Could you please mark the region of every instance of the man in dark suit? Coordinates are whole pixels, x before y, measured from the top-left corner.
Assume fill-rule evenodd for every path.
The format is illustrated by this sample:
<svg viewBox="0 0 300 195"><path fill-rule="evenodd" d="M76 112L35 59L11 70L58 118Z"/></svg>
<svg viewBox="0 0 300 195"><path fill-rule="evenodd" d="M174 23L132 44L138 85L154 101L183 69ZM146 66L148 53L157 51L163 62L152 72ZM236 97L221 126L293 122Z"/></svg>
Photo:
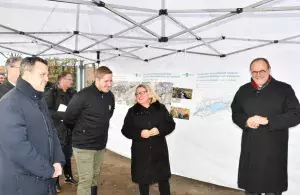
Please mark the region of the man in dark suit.
<svg viewBox="0 0 300 195"><path fill-rule="evenodd" d="M6 71L7 73L7 77L4 82L0 85L0 99L9 91L16 85L16 82L19 76L19 71L20 65L22 58L20 57L10 57L12 58L8 58L5 64Z"/></svg>

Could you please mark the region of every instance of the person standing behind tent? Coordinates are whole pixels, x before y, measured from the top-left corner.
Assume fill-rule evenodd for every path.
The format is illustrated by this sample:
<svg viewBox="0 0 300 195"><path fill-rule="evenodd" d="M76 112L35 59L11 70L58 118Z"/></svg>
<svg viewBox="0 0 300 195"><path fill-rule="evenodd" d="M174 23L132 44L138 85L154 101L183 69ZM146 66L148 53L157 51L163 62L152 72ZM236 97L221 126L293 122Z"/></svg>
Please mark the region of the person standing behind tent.
<svg viewBox="0 0 300 195"><path fill-rule="evenodd" d="M52 179L62 174L62 166L64 163L64 157L55 128L46 104L43 98L43 94L44 88L48 79L48 69L46 60L36 57L28 57L22 60L20 67L20 76L17 81L16 86L4 96L0 101L0 195L16 195L20 194L27 195L44 195L49 194L50 189L52 194L56 194L55 190L50 186L54 187Z"/></svg>
<svg viewBox="0 0 300 195"><path fill-rule="evenodd" d="M115 101L113 93L110 90L112 83L112 72L107 66L100 66L95 73L95 82L90 86L83 89L74 95L67 108L63 121L65 125L73 131L72 142L74 155L77 162L77 167L79 179L79 182L77 190L77 195L97 195L97 186L100 186L99 182L100 166L103 160L104 154L104 150L106 147L108 136L109 123L110 119L113 115L115 106Z"/></svg>
<svg viewBox="0 0 300 195"><path fill-rule="evenodd" d="M63 152L64 152L66 164L64 165L63 169L65 177L65 183L78 184L73 177L71 166L72 148L72 134L68 128L62 122L65 112L64 108L66 108L70 101L72 97L76 92L72 87L73 79L71 73L67 72L62 72L57 79L57 84L48 90L45 95L45 99L48 105L48 108L52 116L60 141ZM62 190L59 182L59 178L57 178L56 189L58 193Z"/></svg>
<svg viewBox="0 0 300 195"><path fill-rule="evenodd" d="M165 137L175 129L175 122L164 105L159 102L155 94L149 86L142 84L136 88L136 104L128 110L121 132L127 138L132 140L132 154L131 169L132 181L139 184L140 195L149 195L149 187L150 185L158 182L159 186L160 195L170 195L170 188L169 179L171 175L168 151L167 143Z"/></svg>
<svg viewBox="0 0 300 195"><path fill-rule="evenodd" d="M9 58L8 58L5 64L6 72L7 73L7 77L3 84L0 85L0 99L9 91L16 85L17 80L19 76L19 71L20 65L22 58L20 57L11 57Z"/></svg>
<svg viewBox="0 0 300 195"><path fill-rule="evenodd" d="M3 84L6 78L4 73L2 72L0 72L0 84Z"/></svg>
<svg viewBox="0 0 300 195"><path fill-rule="evenodd" d="M288 157L288 142L289 128L300 124L300 105L294 91L290 85L276 80L270 74L271 68L268 61L263 58L257 58L252 61L250 65L250 69L252 77L251 82L240 87L235 96L231 105L233 122L243 130L241 151L238 178L238 186L246 191L246 195L259 195L262 193L269 195L281 195L288 187L287 169Z"/></svg>

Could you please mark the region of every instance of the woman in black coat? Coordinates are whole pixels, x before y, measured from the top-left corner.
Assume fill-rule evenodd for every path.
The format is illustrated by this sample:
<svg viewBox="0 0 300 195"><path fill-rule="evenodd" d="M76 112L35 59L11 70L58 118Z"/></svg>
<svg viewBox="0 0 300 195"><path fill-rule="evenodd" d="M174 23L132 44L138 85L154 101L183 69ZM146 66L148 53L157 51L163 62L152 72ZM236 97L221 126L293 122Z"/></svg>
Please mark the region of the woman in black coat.
<svg viewBox="0 0 300 195"><path fill-rule="evenodd" d="M122 134L129 139L132 139L131 155L132 155L131 167L132 181L139 184L140 194L143 195L149 195L149 188L150 184L157 183L159 184L159 190L161 195L171 195L170 190L169 179L171 175L167 143L165 137L167 135L171 133L175 128L175 122L164 105L158 102L156 96L148 86L141 84L136 89L136 104L129 109L124 121L124 124L122 130Z"/></svg>

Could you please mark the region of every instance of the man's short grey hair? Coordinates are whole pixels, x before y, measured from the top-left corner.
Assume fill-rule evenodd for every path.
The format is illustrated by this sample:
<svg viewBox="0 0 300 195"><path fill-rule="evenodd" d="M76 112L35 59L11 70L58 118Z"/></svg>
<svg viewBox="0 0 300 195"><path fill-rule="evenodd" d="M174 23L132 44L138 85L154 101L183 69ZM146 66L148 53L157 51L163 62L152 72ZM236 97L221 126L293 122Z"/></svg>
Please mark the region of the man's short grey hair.
<svg viewBox="0 0 300 195"><path fill-rule="evenodd" d="M28 72L32 71L33 68L36 63L36 62L40 62L46 65L48 65L47 61L39 57L33 56L35 57L28 57L24 58L21 62L20 69L20 76L24 76L23 75L25 71L30 71Z"/></svg>
<svg viewBox="0 0 300 195"><path fill-rule="evenodd" d="M8 72L7 68L10 67L14 67L16 62L21 61L22 61L22 58L18 56L11 56L13 57L9 57L6 61L5 66L5 70L7 74Z"/></svg>
<svg viewBox="0 0 300 195"><path fill-rule="evenodd" d="M12 56L14 57L9 57L6 61L5 66L7 67L8 66L13 67L16 62L21 61L22 61L22 57L16 56Z"/></svg>

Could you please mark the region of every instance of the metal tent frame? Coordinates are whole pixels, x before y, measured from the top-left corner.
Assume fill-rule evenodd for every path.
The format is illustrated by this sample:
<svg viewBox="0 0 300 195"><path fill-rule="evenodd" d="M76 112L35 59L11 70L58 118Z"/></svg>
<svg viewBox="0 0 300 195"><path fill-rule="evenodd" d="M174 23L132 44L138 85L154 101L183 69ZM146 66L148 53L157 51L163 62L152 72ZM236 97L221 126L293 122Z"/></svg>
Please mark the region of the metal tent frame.
<svg viewBox="0 0 300 195"><path fill-rule="evenodd" d="M54 2L76 4L76 27L73 32L25 32L19 29L10 27L0 23L0 27L8 31L6 32L0 32L0 35L11 35L22 36L28 38L28 42L12 41L4 42L0 42L0 48L10 51L22 54L36 56L47 56L72 55L79 58L87 60L94 63L98 63L114 59L118 57L123 57L147 62L178 53L184 52L184 53L217 57L225 57L250 50L263 47L274 44L300 44L300 41L293 40L300 37L300 34L282 39L270 40L240 37L225 37L227 36L208 38L199 36L195 31L201 28L220 22L228 22L236 16L244 13L265 12L300 11L300 6L270 7L265 7L265 5L276 0L262 0L246 7L219 9L202 9L180 10L170 10L166 9L166 4L165 0L161 0L161 9L159 10L120 5L108 4L99 0L47 0ZM79 31L81 6L86 6L95 8L104 9L116 16L121 18L132 25L129 27L113 34L105 34L89 33ZM191 27L187 27L176 18L175 14L192 14L195 13L224 13L224 14L200 24ZM227 53L223 53L210 44L223 40L228 40L254 42L260 42L261 44ZM142 58L133 52L143 49L150 49L152 48L171 52L154 57ZM134 20L119 10L127 10L152 14L154 15L140 22ZM136 40L139 45L128 47L117 47L104 42L112 39L129 40ZM177 42L179 41L183 43L188 42L196 45L186 48L176 48L161 47L154 46L156 42L164 43L169 42ZM30 53L25 50L14 49L11 45L21 45L26 44L42 46L47 48L35 53ZM166 37L166 20L171 21L183 30ZM161 18L161 33L158 34L146 26L146 24L158 18ZM151 37L127 36L121 35L127 32L137 28L147 33ZM64 35L66 37L57 42L52 42L38 36L40 35ZM85 38L95 42L80 49L78 43L80 38ZM75 36L74 49L61 45ZM211 53L191 51L192 49L206 46ZM91 49L100 44L108 48L100 49ZM179 38L185 34L190 34L194 38ZM85 56L86 53L95 53L95 58ZM101 60L101 54L106 54L112 56ZM51 50L57 51L53 53L45 53Z"/></svg>

